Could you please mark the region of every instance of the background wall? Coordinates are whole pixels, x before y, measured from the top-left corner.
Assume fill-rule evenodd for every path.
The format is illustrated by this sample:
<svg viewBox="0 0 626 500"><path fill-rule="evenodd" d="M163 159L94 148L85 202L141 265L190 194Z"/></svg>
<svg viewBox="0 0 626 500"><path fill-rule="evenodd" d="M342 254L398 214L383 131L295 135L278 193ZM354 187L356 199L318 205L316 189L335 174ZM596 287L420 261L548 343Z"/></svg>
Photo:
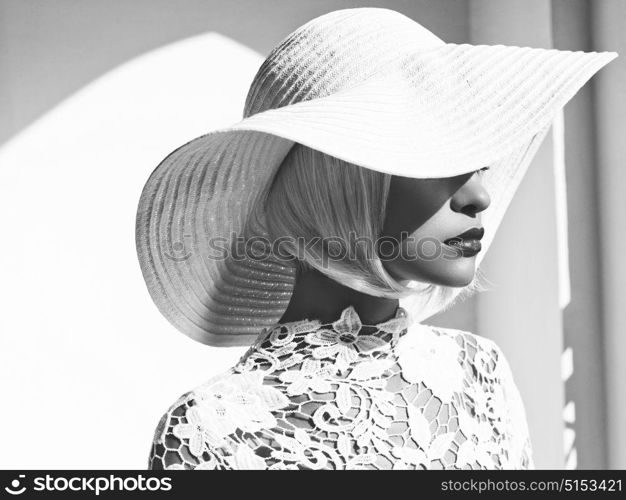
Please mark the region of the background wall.
<svg viewBox="0 0 626 500"><path fill-rule="evenodd" d="M249 82L268 51L294 28L327 11L356 6L382 6L403 12L449 42L498 43L569 49L622 51L626 43L616 19L626 19L625 4L617 1L481 0L384 1L194 0L106 0L0 0L0 208L4 231L0 254L0 395L2 428L8 429L0 464L1 468L146 468L150 440L161 413L182 393L233 363L245 349L213 349L196 343L176 332L159 314L145 289L134 251L134 214L142 184L161 158L179 144L206 131L239 120ZM527 409L537 468L624 468L626 439L618 424L626 418L620 361L625 347L618 334L624 319L617 303L625 297L617 285L626 272L618 255L624 255L624 235L612 235L622 220L624 175L618 166L625 155L618 125L624 122L624 56L601 71L567 106L563 122L543 144L485 260L484 270L496 287L430 322L470 330L498 341L510 362ZM541 234L541 253L520 241L518 234ZM566 195L570 224L559 210L559 193ZM561 181L559 152L563 153L567 186Z"/></svg>

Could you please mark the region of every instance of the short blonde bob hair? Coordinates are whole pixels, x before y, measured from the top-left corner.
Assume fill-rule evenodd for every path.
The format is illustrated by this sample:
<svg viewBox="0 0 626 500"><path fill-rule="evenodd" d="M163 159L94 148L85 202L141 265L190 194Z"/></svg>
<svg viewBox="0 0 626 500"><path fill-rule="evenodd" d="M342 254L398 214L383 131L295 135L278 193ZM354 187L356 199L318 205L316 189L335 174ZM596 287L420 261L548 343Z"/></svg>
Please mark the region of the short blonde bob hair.
<svg viewBox="0 0 626 500"><path fill-rule="evenodd" d="M421 282L400 283L387 272L377 252L372 250L381 236L384 222L391 175L379 172L349 163L296 142L284 159L275 177L265 200L265 223L268 234L273 241L282 240L281 249L297 260L298 272L313 268L344 285L370 295L392 298L420 295L422 306L447 303L455 288ZM476 278L460 295L466 296L477 288ZM356 238L361 242L370 242L370 246L349 243ZM310 246L307 252L302 251L302 242Z"/></svg>

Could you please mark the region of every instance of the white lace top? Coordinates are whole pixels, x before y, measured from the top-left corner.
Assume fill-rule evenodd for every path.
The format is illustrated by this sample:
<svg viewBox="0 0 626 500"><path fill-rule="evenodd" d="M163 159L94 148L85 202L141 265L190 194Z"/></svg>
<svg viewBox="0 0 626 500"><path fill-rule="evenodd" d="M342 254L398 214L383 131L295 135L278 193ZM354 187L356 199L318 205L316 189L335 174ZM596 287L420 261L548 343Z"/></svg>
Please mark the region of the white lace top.
<svg viewBox="0 0 626 500"><path fill-rule="evenodd" d="M315 319L279 324L263 332L235 366L181 396L162 417L155 432L148 467L152 469L535 469L523 403L503 353L493 341L464 331L411 323L401 307L392 320L373 326L363 325L353 307L347 307L336 322L324 325Z"/></svg>

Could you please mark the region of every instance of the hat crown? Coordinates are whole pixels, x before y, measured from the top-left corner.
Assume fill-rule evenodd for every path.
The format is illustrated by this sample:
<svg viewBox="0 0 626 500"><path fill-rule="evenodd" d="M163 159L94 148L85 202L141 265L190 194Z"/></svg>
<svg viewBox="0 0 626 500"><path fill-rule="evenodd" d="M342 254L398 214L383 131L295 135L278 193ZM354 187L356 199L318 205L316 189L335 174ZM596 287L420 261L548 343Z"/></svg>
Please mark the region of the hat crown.
<svg viewBox="0 0 626 500"><path fill-rule="evenodd" d="M379 71L385 65L408 53L443 45L446 43L415 21L396 11L383 8L354 8L334 11L315 18L300 27L290 34L272 50L259 69L249 89L244 108L244 118L263 111L281 107L298 102L326 96L361 82ZM388 50L391 45L395 50Z"/></svg>

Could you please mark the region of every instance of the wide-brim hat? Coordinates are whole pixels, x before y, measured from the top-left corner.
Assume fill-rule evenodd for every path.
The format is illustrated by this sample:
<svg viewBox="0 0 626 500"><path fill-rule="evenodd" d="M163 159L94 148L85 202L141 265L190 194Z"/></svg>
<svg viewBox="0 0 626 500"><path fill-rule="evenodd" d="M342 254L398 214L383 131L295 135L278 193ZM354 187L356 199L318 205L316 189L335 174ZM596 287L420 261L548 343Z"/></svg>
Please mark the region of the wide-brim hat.
<svg viewBox="0 0 626 500"><path fill-rule="evenodd" d="M269 55L255 75L246 100L243 119L232 126L208 133L181 146L161 161L148 180L140 197L136 221L136 243L140 265L151 296L161 312L180 331L205 344L226 346L251 344L263 328L277 323L291 299L296 274L294 262L272 257L261 259L230 251L234 238L245 233L264 235L262 202L278 169L293 144L298 143L355 164L381 172L413 178L435 178L455 176L490 166L482 178L492 202L481 218L485 233L476 262L478 267L531 160L560 108L602 67L618 55L614 52L589 52L497 45L448 44L419 24L394 10L378 8L356 8L335 11L315 18L288 35ZM420 322L448 306L444 302L408 312ZM464 288L459 288L445 300L453 300Z"/></svg>

